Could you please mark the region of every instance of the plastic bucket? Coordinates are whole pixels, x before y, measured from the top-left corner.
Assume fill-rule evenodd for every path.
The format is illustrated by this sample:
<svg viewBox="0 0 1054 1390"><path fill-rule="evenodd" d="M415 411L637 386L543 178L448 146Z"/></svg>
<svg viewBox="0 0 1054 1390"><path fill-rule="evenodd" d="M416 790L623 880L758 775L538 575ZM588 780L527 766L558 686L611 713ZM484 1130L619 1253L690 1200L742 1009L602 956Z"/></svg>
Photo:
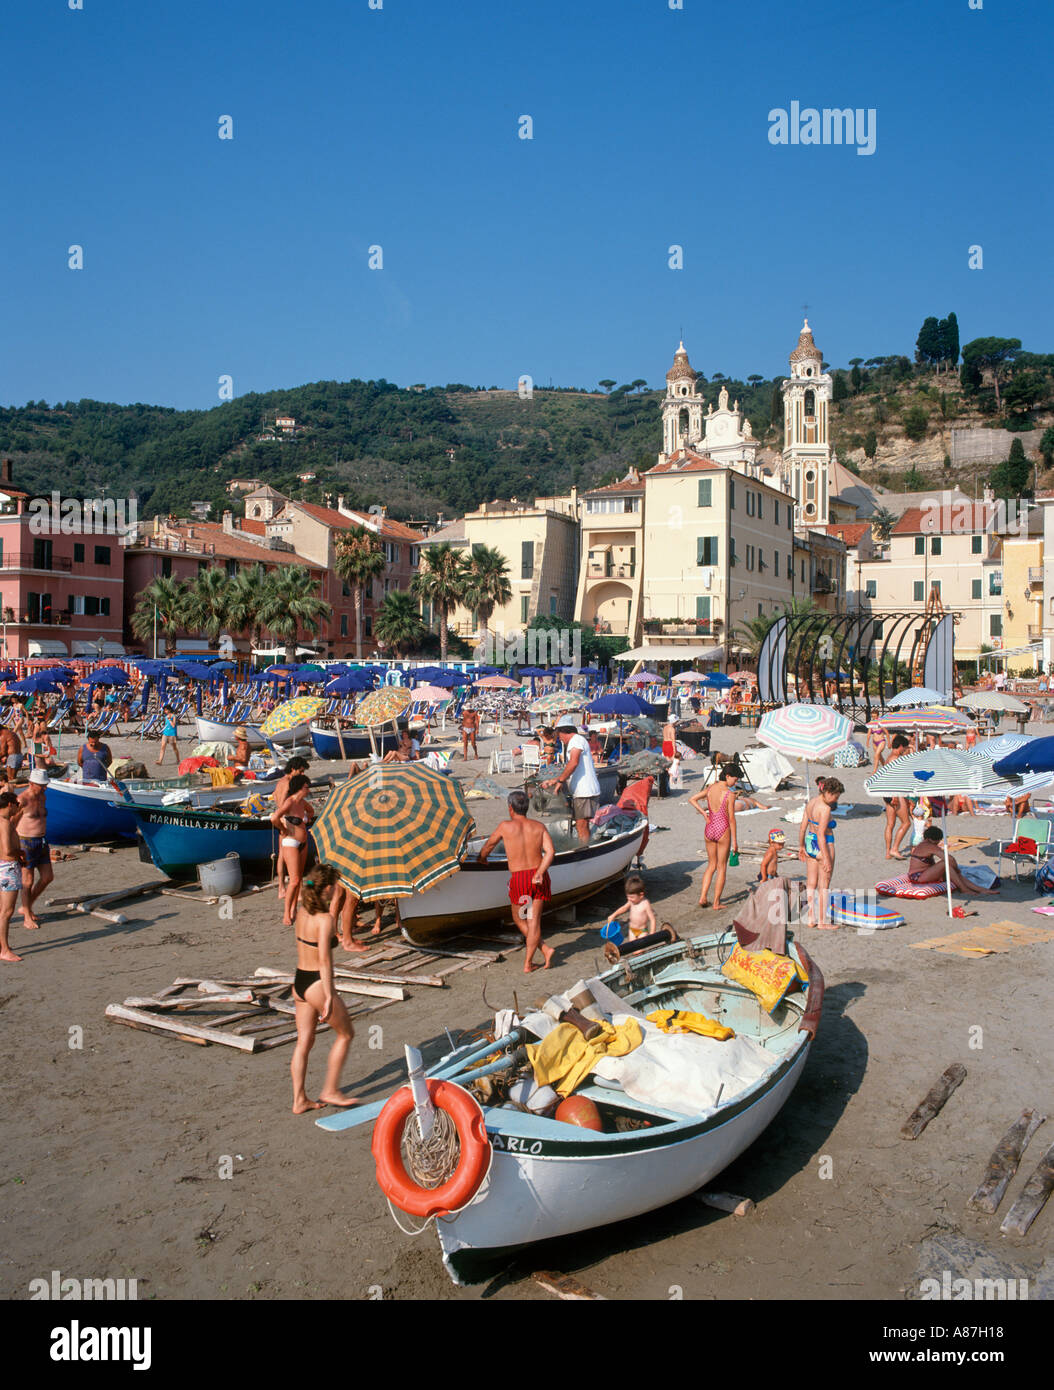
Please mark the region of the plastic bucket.
<svg viewBox="0 0 1054 1390"><path fill-rule="evenodd" d="M603 940L611 942L616 945L620 945L624 939L621 924L616 921L610 921L602 927L600 933Z"/></svg>
<svg viewBox="0 0 1054 1390"><path fill-rule="evenodd" d="M241 891L243 881L239 854L233 851L224 858L197 865L198 878L204 894L208 896L233 896Z"/></svg>

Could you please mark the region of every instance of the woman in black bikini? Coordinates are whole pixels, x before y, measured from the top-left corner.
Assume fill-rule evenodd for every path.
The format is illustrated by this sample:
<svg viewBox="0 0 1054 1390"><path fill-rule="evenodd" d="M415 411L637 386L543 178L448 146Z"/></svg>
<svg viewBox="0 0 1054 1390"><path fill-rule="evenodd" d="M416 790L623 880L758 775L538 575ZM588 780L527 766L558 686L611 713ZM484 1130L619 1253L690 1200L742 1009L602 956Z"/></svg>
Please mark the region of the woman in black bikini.
<svg viewBox="0 0 1054 1390"><path fill-rule="evenodd" d="M289 780L287 796L269 819L282 830L279 848L279 875L283 866L286 870L287 880L283 926L291 925L295 911L308 850L308 829L314 818L314 809L306 799L310 784L306 775L296 774Z"/></svg>
<svg viewBox="0 0 1054 1390"><path fill-rule="evenodd" d="M357 1098L345 1096L339 1089L341 1072L354 1034L352 1022L342 1001L334 989L332 951L338 940L330 907L335 886L339 881L338 871L330 865L319 865L303 880L301 905L296 917L297 965L293 986L293 994L296 1011L297 1040L291 1062L291 1072L294 1090L293 1113L300 1114L329 1105L346 1108L358 1103ZM308 1099L305 1087L307 1066L319 1022L328 1023L334 1032L334 1040L328 1057L325 1081L317 1101Z"/></svg>

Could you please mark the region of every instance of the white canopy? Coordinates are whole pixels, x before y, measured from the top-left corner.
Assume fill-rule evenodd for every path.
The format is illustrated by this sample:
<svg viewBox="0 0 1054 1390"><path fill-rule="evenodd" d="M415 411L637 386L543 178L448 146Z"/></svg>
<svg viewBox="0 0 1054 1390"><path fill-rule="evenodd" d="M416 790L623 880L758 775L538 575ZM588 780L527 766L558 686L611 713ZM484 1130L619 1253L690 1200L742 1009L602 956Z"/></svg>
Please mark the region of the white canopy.
<svg viewBox="0 0 1054 1390"><path fill-rule="evenodd" d="M71 642L71 654L75 656L96 657L100 656L100 645L99 641L82 640ZM101 656L123 657L127 654L123 645L114 641L104 640L101 645ZM59 654L65 654L64 646ZM53 653L49 652L41 654L51 655Z"/></svg>
<svg viewBox="0 0 1054 1390"><path fill-rule="evenodd" d="M639 661L719 660L723 657L725 649L721 646L661 645L656 644L643 646L615 655L613 659L620 662Z"/></svg>
<svg viewBox="0 0 1054 1390"><path fill-rule="evenodd" d="M67 648L63 642L51 639L30 639L28 643L28 655L48 657L68 655Z"/></svg>

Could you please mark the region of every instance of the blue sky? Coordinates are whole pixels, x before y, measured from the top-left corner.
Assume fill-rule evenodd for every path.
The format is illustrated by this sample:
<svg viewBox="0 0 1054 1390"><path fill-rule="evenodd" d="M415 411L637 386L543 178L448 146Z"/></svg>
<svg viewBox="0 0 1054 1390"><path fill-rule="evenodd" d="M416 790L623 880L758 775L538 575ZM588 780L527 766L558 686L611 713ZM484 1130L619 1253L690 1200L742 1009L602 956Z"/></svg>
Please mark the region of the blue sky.
<svg viewBox="0 0 1054 1390"><path fill-rule="evenodd" d="M98 399L200 408L217 403L220 375L232 376L235 394L348 377L514 387L518 377L592 388L603 377L660 384L682 331L696 369L742 376L783 371L807 302L817 341L830 362L912 350L923 317L957 311L963 336L1018 335L1029 350L1052 351L1049 57L1054 8L1037 0L885 0L865 5L815 0L807 9L763 0L739 7L659 0L388 0L376 11L364 0L180 0L172 2L9 0L4 19L7 204L3 230L4 322L0 401ZM867 157L846 146L771 145L769 110L800 106L875 109L878 147ZM68 269L68 246L84 246L84 269ZM969 246L982 245L984 269L968 269ZM669 246L683 246L684 269L668 268ZM368 268L368 247L380 244L385 268ZM520 116L533 118L533 140L518 139ZM222 115L233 117L233 140L217 138Z"/></svg>

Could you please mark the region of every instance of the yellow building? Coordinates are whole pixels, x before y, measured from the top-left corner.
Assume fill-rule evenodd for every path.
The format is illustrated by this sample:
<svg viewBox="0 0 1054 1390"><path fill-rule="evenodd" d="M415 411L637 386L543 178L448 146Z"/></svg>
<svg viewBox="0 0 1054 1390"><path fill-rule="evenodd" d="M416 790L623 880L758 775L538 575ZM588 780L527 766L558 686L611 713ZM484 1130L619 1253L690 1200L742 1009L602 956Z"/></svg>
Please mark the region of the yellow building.
<svg viewBox="0 0 1054 1390"><path fill-rule="evenodd" d="M1006 670L1012 674L1035 669L1042 659L1043 585L1043 560L1044 546L1042 534L1004 537L1002 554L1004 619L1004 649L1006 653Z"/></svg>
<svg viewBox="0 0 1054 1390"><path fill-rule="evenodd" d="M582 493L581 519L581 557L574 617L585 626L606 634L629 637L633 646L640 636L645 485L635 469L622 481Z"/></svg>

